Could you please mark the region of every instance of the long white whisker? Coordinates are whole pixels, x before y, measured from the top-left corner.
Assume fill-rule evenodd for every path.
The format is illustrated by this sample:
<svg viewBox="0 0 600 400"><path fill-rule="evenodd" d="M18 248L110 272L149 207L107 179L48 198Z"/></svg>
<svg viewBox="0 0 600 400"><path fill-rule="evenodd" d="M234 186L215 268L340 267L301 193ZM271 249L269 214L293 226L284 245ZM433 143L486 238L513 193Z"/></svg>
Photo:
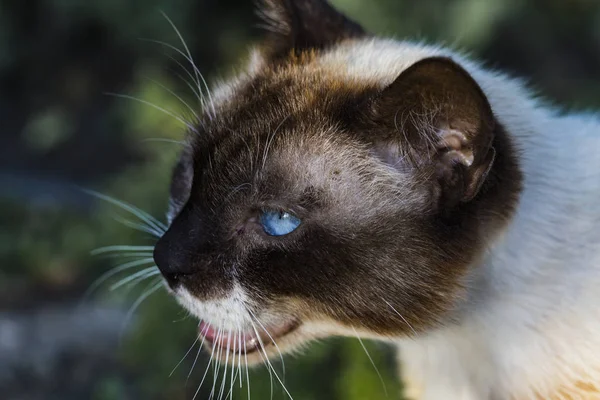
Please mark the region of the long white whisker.
<svg viewBox="0 0 600 400"><path fill-rule="evenodd" d="M127 325L131 318L139 306L150 296L163 286L162 279L151 284L151 288L147 289L134 303L129 310L125 318L123 325L123 330Z"/></svg>
<svg viewBox="0 0 600 400"><path fill-rule="evenodd" d="M355 334L355 335L364 351L368 358L371 364L375 370L378 377L381 383L386 397L388 397L388 393L387 388L383 379L374 361L368 351L362 340L358 334L354 327L353 326L353 330Z"/></svg>
<svg viewBox="0 0 600 400"><path fill-rule="evenodd" d="M225 397L225 400L231 396L232 394L233 389L233 385L237 376L235 373L236 356L237 340L237 333L236 333L231 336L230 334L230 341L233 337L232 359L231 371L230 378L230 388L228 392Z"/></svg>
<svg viewBox="0 0 600 400"><path fill-rule="evenodd" d="M231 338L231 332L227 330L227 334L226 338L227 342L225 358L224 366L224 370L222 380L221 386L219 392L219 400L221 400L223 395L227 376L228 372L228 363L230 354Z"/></svg>
<svg viewBox="0 0 600 400"><path fill-rule="evenodd" d="M201 335L203 335L202 341L199 348L193 363L188 374L186 378L186 385L193 371L198 360L200 354L202 350L202 347L206 338L206 336L208 332L209 327L207 325L205 328L205 333ZM210 366L210 360L207 367ZM214 343L213 346L214 348Z"/></svg>
<svg viewBox="0 0 600 400"><path fill-rule="evenodd" d="M274 375L279 382L282 386L284 390L291 400L293 400L293 398L273 367L267 356L266 352L258 331L252 320L252 318L250 318L250 322L256 335L257 340L258 340L260 345L259 348L264 353L265 359L267 363L271 369Z"/></svg>
<svg viewBox="0 0 600 400"><path fill-rule="evenodd" d="M265 357L262 352L258 349L258 355L260 356L264 366L266 368L270 378L270 399L273 400L274 387L273 386L273 373L271 369L267 363ZM260 343L259 341L259 345L260 347Z"/></svg>
<svg viewBox="0 0 600 400"><path fill-rule="evenodd" d="M131 282L138 280L143 280L149 277L154 276L159 274L160 272L156 266L151 266L153 267L146 268L120 280L114 284L108 290L113 291Z"/></svg>
<svg viewBox="0 0 600 400"><path fill-rule="evenodd" d="M197 363L197 362L202 350L202 347L200 346L195 357L191 367L188 373L186 380L186 384L194 369ZM207 369L210 365L210 362L207 366Z"/></svg>
<svg viewBox="0 0 600 400"><path fill-rule="evenodd" d="M238 322L238 333L239 331L238 338L238 373L240 376L240 390L243 386L242 363L241 361L242 351L242 330L240 325Z"/></svg>
<svg viewBox="0 0 600 400"><path fill-rule="evenodd" d="M150 42L161 45L170 49L174 51L183 57L190 65L194 74L192 75L187 68L182 65L183 64L178 63L183 70L187 72L193 82L196 86L198 91L204 96L204 95L200 80L199 75L201 75L192 58L178 47L172 44L162 41L154 39L142 39L142 40ZM174 27L174 25L164 13L162 14L174 29L175 32L178 33L177 28ZM185 42L183 42L184 46L184 50L186 50Z"/></svg>
<svg viewBox="0 0 600 400"><path fill-rule="evenodd" d="M216 384L218 380L219 373L221 365L221 356L223 348L221 344L221 335L224 335L224 331L221 326L218 331L222 334L217 336L219 337L218 342L219 343L218 347L218 351L216 359L216 367L213 374L213 385L210 394L210 399L212 399L213 398L215 394Z"/></svg>
<svg viewBox="0 0 600 400"><path fill-rule="evenodd" d="M404 322L405 322L415 335L417 335L417 333L415 330L407 320L392 306L389 302L384 299L382 299Z"/></svg>
<svg viewBox="0 0 600 400"><path fill-rule="evenodd" d="M195 110L180 96L172 90L167 87L159 82L150 78L147 78L149 81L155 84L173 96L189 110L195 118L197 120L199 119L197 114Z"/></svg>
<svg viewBox="0 0 600 400"><path fill-rule="evenodd" d="M248 306L246 310L250 313L253 318L259 325L267 335L270 339L279 353L279 357L281 361L282 365L282 371L283 379L285 382L285 376L286 372L285 368L285 364L282 353L273 337L259 320L252 312Z"/></svg>
<svg viewBox="0 0 600 400"><path fill-rule="evenodd" d="M172 143L184 146L186 145L186 142L184 141L180 141L171 139L161 138L146 138L148 139L144 139L140 142L161 142Z"/></svg>
<svg viewBox="0 0 600 400"><path fill-rule="evenodd" d="M137 258L142 257L146 258L148 257L152 257L153 253L151 252L135 252L131 253L123 252L125 253L107 254L99 256L102 258L113 259L120 259L133 258L133 257Z"/></svg>
<svg viewBox="0 0 600 400"><path fill-rule="evenodd" d="M217 334L215 338L215 342L217 345L215 356L215 359L213 365L213 383L210 394L209 393L209 398L212 398L213 396L214 391L218 375L218 371L220 367L220 351L221 347L220 343L222 332L221 327L218 328Z"/></svg>
<svg viewBox="0 0 600 400"><path fill-rule="evenodd" d="M130 204L101 193L87 189L83 189L84 192L88 194L108 202L121 208L124 210L129 212L137 217L151 226L164 233L168 228L165 224L161 222L157 219L146 212Z"/></svg>
<svg viewBox="0 0 600 400"><path fill-rule="evenodd" d="M198 76L202 81L204 86L212 108L213 116L216 115L216 112L210 91L206 81L201 73L197 67L194 61L190 51L184 39L180 32L172 21L165 13L161 11L162 14L172 27L176 33L180 40L187 54L188 59L195 73L198 81Z"/></svg>
<svg viewBox="0 0 600 400"><path fill-rule="evenodd" d="M147 233L157 238L160 238L164 232L159 231L145 224L141 223L137 223L118 216L112 218L123 225L138 231L142 232Z"/></svg>
<svg viewBox="0 0 600 400"><path fill-rule="evenodd" d="M175 366L169 375L170 378L173 375L176 370L187 357L192 350L198 342L200 337L196 336L195 340L181 359Z"/></svg>
<svg viewBox="0 0 600 400"><path fill-rule="evenodd" d="M177 114L164 108L157 105L148 101L141 99L131 95L121 94L117 93L107 92L106 95L112 96L124 99L135 101L153 108L164 113L165 114L173 118L184 125L189 129L194 132L198 133L194 125Z"/></svg>
<svg viewBox="0 0 600 400"><path fill-rule="evenodd" d="M152 277L160 274L158 268L155 264L152 271L149 271L145 274L136 278L136 279L128 283L124 292L123 291L123 295L127 295L132 288L144 281Z"/></svg>
<svg viewBox="0 0 600 400"><path fill-rule="evenodd" d="M244 350L244 354L245 370L247 382L247 388L248 400L251 400L250 386L249 371L247 355L247 347L245 339L243 342Z"/></svg>
<svg viewBox="0 0 600 400"><path fill-rule="evenodd" d="M193 400L196 398L209 371L212 363L215 352L216 345L217 341L215 340L212 347L210 357L206 368L200 383L192 399ZM206 336L206 332L203 337L205 338ZM188 376L191 375L191 370ZM201 344L200 349L201 351L202 346ZM208 328L207 326L207 331L205 331L208 332ZM204 338L203 340L204 343ZM197 361L197 356L196 359Z"/></svg>
<svg viewBox="0 0 600 400"><path fill-rule="evenodd" d="M194 94L198 100L202 109L206 111L206 101L203 93L200 89L200 84L196 81L194 77L184 65L177 59L167 53L167 57L178 65L192 81L196 86L185 79L185 77L175 71L172 71L181 81L187 85ZM155 43L174 48L168 44L163 42L155 42ZM207 112L210 114L210 111Z"/></svg>
<svg viewBox="0 0 600 400"><path fill-rule="evenodd" d="M100 286L110 278L115 275L125 270L137 267L154 262L153 258L144 258L146 259L137 260L125 263L118 266L105 273L95 280L86 291L83 296L84 300L88 297Z"/></svg>
<svg viewBox="0 0 600 400"><path fill-rule="evenodd" d="M138 246L116 245L112 245L110 246L106 246L95 249L90 254L95 256L100 254L118 252L128 252L147 251L151 252L154 250L154 246Z"/></svg>

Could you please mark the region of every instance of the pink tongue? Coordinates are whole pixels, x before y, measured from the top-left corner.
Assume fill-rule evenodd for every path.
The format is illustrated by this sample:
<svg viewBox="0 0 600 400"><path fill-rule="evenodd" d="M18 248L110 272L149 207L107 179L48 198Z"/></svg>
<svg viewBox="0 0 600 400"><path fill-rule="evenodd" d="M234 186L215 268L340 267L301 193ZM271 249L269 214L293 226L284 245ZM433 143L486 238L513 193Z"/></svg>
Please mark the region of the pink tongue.
<svg viewBox="0 0 600 400"><path fill-rule="evenodd" d="M208 324L203 321L201 321L199 325L199 330L201 337L206 337L206 340L213 342L215 341L217 335L217 331L209 324Z"/></svg>
<svg viewBox="0 0 600 400"><path fill-rule="evenodd" d="M218 345L225 346L230 342L230 346L233 347L233 342L235 341L236 346L239 345L239 334L229 331L222 331L220 332L211 325L203 321L201 321L199 325L199 330L201 337L205 337L207 341L213 343L217 342ZM241 337L242 345L254 339L255 339L255 335L246 332L242 332Z"/></svg>

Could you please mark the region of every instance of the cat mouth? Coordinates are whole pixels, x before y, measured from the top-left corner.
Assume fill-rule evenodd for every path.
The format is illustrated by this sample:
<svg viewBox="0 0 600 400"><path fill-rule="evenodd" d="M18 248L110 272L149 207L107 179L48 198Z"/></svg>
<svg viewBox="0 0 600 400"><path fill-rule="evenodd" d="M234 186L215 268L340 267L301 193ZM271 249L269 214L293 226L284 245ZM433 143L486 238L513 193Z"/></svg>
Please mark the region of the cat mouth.
<svg viewBox="0 0 600 400"><path fill-rule="evenodd" d="M257 326L253 329L234 331L224 331L205 321L201 321L199 325L199 331L200 337L213 352L229 352L235 354L252 354L260 350L264 352L268 347L276 345L277 340L286 336L297 330L300 325L300 321L295 320L289 320L278 325Z"/></svg>

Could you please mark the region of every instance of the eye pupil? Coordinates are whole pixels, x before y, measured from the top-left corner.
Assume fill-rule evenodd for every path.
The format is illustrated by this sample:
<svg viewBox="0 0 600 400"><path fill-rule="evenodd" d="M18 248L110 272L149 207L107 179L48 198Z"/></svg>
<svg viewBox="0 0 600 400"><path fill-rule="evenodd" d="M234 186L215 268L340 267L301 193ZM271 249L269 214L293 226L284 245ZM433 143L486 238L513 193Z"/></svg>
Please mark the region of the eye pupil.
<svg viewBox="0 0 600 400"><path fill-rule="evenodd" d="M301 222L299 218L288 212L282 211L264 210L260 216L260 222L265 232L266 233L271 236L283 236L288 234L297 229Z"/></svg>

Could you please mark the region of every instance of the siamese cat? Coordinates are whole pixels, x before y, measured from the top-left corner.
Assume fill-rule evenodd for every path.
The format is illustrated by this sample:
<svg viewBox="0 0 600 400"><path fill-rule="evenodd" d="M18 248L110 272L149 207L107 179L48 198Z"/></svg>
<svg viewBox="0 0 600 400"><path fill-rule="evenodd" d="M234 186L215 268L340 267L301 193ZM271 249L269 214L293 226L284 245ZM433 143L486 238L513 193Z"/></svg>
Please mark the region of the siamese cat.
<svg viewBox="0 0 600 400"><path fill-rule="evenodd" d="M154 248L154 258L174 297L200 321L199 334L212 358L228 362L255 363L299 348L314 339L340 334L384 341L397 346L401 374L410 399L600 399L600 120L592 115L561 115L537 101L519 81L489 70L450 49L375 37L322 0L265 0L260 11L268 28L265 40L252 49L245 71L215 87L191 132L173 175L167 230Z"/></svg>

